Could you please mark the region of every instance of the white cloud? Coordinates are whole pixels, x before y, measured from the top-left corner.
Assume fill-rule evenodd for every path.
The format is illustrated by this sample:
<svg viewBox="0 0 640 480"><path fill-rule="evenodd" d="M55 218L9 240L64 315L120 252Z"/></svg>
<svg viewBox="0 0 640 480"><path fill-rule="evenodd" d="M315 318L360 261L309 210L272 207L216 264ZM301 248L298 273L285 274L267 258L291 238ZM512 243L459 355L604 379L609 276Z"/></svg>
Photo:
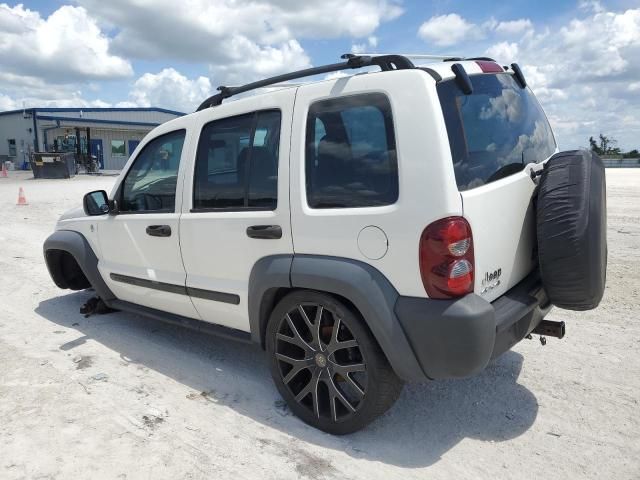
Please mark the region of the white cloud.
<svg viewBox="0 0 640 480"><path fill-rule="evenodd" d="M14 110L19 108L19 107L16 101L10 97L1 93L0 94L0 111Z"/></svg>
<svg viewBox="0 0 640 480"><path fill-rule="evenodd" d="M377 37L373 36L369 36L366 42L352 44L351 53L357 54L368 53L374 53L378 45L378 41Z"/></svg>
<svg viewBox="0 0 640 480"><path fill-rule="evenodd" d="M476 25L469 22L456 13L432 17L421 25L418 31L418 36L424 40L431 42L439 46L451 46L472 38L477 38L482 35L480 28Z"/></svg>
<svg viewBox="0 0 640 480"><path fill-rule="evenodd" d="M517 61L519 49L517 42L500 42L494 45L493 45L485 51L485 55L491 58L496 59L500 63L511 63Z"/></svg>
<svg viewBox="0 0 640 480"><path fill-rule="evenodd" d="M517 19L519 20L507 21L503 21L498 23L494 28L497 33L507 35L518 35L530 30L534 27L532 23L529 19Z"/></svg>
<svg viewBox="0 0 640 480"><path fill-rule="evenodd" d="M277 47L258 45L242 37L237 37L229 45L232 60L220 64L212 63L209 67L210 72L217 84L228 85L234 85L251 82L268 76L272 76L289 71L311 67L310 59L296 40L291 40Z"/></svg>
<svg viewBox="0 0 640 480"><path fill-rule="evenodd" d="M511 37L523 35L533 30L533 23L528 19L524 18L515 20L503 21L499 21L492 17L480 24L473 23L455 13L443 15L432 17L421 25L418 31L418 36L424 40L433 43L438 46L450 46L462 43L466 41L483 39L487 36L496 34Z"/></svg>
<svg viewBox="0 0 640 480"><path fill-rule="evenodd" d="M162 107L187 112L192 111L205 99L213 93L211 84L208 78L202 76L192 80L181 74L173 68L166 68L156 74L146 73L136 80L130 94L131 102L121 102L118 106Z"/></svg>
<svg viewBox="0 0 640 480"><path fill-rule="evenodd" d="M571 148L587 144L588 137L602 132L618 139L622 148L637 148L640 135L640 122L629 120L640 118L640 105L638 101L640 70L640 9L630 9L623 12L605 11L599 3L590 2L582 11L582 15L553 30L529 31L517 42L497 42L484 52L502 62L519 62L530 85L545 109L557 135L561 148Z"/></svg>
<svg viewBox="0 0 640 480"><path fill-rule="evenodd" d="M372 36L381 23L394 19L403 12L396 0L190 0L180 9L173 0L139 0L132 4L126 0L77 0L99 18L115 28L114 46L125 55L133 58L154 59L158 58L209 64L212 72L222 76L216 82L227 83L238 78L252 78L265 71L276 73L311 64L299 42L300 38L334 38L341 37L364 38Z"/></svg>
<svg viewBox="0 0 640 480"><path fill-rule="evenodd" d="M12 8L5 4L0 4L0 71L8 73L46 78L49 83L92 78L97 79L126 77L133 74L131 64L126 60L111 53L109 40L100 30L96 22L83 7L63 6L45 19L39 13L26 9L20 4Z"/></svg>
<svg viewBox="0 0 640 480"><path fill-rule="evenodd" d="M70 83L51 85L41 78L30 76L22 76L10 73L0 72L0 110L36 107L94 107L109 106L109 104L99 99L91 100L86 99L81 85L77 83ZM89 91L92 84L87 85Z"/></svg>
<svg viewBox="0 0 640 480"><path fill-rule="evenodd" d="M344 37L364 40L370 46L377 46L376 29L383 23L394 19L403 13L400 0L213 0L188 0L179 5L172 0L73 0L80 6L62 6L47 18L20 5L13 7L0 3L0 75L9 74L16 76L19 80L4 81L0 78L0 90L4 96L14 99L44 102L48 99L62 102L66 99L82 102L78 92L94 88L88 82L95 80L119 79L133 75L131 60L170 61L198 64L211 74L216 85L245 82L311 65L310 59L301 45L300 39L320 39ZM162 104L191 104L189 96L174 100L170 96L162 99ZM124 103L143 101L142 96ZM139 91L134 85L131 95ZM170 81L165 73L163 82Z"/></svg>

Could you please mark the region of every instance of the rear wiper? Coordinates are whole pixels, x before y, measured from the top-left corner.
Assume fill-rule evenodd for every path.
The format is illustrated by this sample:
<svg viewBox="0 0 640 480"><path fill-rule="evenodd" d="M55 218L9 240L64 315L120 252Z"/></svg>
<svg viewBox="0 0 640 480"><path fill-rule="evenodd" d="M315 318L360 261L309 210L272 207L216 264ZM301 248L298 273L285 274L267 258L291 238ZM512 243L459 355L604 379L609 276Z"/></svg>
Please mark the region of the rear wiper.
<svg viewBox="0 0 640 480"><path fill-rule="evenodd" d="M525 166L523 163L515 163L515 162L503 166L495 172L489 177L485 183L489 183L506 177L523 170Z"/></svg>

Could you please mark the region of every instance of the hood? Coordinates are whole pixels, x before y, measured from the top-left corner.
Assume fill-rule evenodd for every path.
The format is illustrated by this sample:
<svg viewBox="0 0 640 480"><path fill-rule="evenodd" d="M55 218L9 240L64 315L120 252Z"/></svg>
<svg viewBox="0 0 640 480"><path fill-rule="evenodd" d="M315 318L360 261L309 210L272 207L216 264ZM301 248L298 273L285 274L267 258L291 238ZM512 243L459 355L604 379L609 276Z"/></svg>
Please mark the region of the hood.
<svg viewBox="0 0 640 480"><path fill-rule="evenodd" d="M84 211L83 207L77 207L72 209L71 209L62 214L58 221L61 221L73 219L85 217L87 216Z"/></svg>

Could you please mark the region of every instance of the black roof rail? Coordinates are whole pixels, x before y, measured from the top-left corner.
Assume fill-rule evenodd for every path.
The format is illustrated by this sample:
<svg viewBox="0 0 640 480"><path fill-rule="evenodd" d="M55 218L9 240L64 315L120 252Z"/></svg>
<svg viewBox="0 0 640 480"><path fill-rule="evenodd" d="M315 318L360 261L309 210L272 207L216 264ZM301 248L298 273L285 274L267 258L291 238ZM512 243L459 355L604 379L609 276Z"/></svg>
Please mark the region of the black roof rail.
<svg viewBox="0 0 640 480"><path fill-rule="evenodd" d="M347 61L338 63L315 67L268 78L240 86L234 87L219 86L217 89L220 93L214 95L208 98L198 107L196 111L200 111L206 108L220 105L224 99L229 98L235 95L256 89L265 87L296 79L312 76L325 73L335 72L343 70L362 68L372 66L376 66L380 67L382 71L412 69L416 66L407 58L401 55L362 56L351 54L345 54L340 57Z"/></svg>

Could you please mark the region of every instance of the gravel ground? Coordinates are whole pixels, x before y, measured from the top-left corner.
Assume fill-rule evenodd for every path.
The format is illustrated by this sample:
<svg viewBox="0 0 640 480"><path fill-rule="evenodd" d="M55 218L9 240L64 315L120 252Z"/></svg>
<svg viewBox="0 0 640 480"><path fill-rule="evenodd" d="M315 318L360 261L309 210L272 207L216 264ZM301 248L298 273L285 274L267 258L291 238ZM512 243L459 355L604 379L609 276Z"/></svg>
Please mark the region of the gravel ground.
<svg viewBox="0 0 640 480"><path fill-rule="evenodd" d="M49 278L41 253L41 246L61 212L80 204L83 192L112 186L115 177L79 177L69 180L32 180L23 172L10 172L11 179L0 179L0 446L0 478L125 478L342 479L535 478L640 478L640 331L636 311L640 303L640 170L608 170L609 258L608 285L603 304L595 311L579 313L554 309L548 318L567 322L567 337L541 346L537 339L522 342L472 379L409 385L390 412L363 431L339 439L310 428L292 416L277 395L260 349L206 336L122 312L85 318L77 310L91 294L58 290ZM16 206L19 185L24 187L29 206Z"/></svg>

